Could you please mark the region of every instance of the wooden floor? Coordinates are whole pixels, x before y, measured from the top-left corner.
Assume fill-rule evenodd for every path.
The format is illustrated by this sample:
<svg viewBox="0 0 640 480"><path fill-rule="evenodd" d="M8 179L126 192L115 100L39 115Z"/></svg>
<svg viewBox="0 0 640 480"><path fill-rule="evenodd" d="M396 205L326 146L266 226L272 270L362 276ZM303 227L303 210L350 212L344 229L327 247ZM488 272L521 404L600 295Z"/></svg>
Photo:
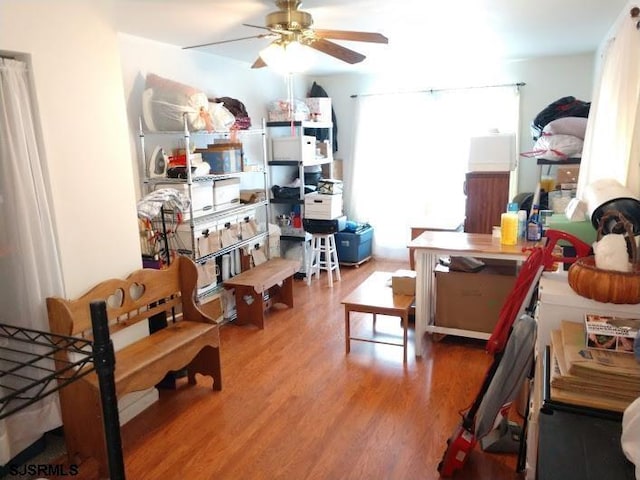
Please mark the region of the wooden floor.
<svg viewBox="0 0 640 480"><path fill-rule="evenodd" d="M409 264L371 261L357 268L342 268L342 281L328 289L325 273L310 286L298 279L294 284L295 308L270 311L263 331L251 326L226 325L221 329L222 343L223 391L212 392L209 379L200 378L198 386L189 386L182 380L177 391L162 390L159 401L122 428L127 479L218 479L229 480L288 479L438 479L437 466L442 457L447 440L461 420L458 412L471 404L491 359L484 351L484 344L447 337L438 342L426 337L422 359L415 357L411 330L408 364L402 364L402 347L352 342L351 353L345 356L344 311L340 301L374 270L394 271ZM484 479L497 480L522 478L515 471L515 454L488 454L476 449L456 479ZM401 338L400 320L389 317L379 317L376 330ZM371 331L371 317L356 314L351 334L365 335Z"/></svg>

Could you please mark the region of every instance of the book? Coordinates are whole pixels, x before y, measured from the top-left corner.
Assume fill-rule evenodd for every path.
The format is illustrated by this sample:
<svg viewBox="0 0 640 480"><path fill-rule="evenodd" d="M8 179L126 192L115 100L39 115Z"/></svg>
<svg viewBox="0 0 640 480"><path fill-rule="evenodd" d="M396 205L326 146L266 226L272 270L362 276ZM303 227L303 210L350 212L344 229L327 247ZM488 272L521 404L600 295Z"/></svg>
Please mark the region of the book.
<svg viewBox="0 0 640 480"><path fill-rule="evenodd" d="M562 321L560 329L551 332L549 379L549 389L552 400L570 404L619 412L623 412L630 403L640 396L640 366L631 355L611 350L594 350L587 348L584 341L586 331L585 324Z"/></svg>
<svg viewBox="0 0 640 480"><path fill-rule="evenodd" d="M583 375L590 374L603 373L612 377L640 379L640 366L633 356L624 354L614 350L601 349L590 349L585 346L584 340L586 332L583 324L572 322L564 321L561 323L562 341L566 360L569 367L569 373L574 374L582 373Z"/></svg>
<svg viewBox="0 0 640 480"><path fill-rule="evenodd" d="M633 353L633 342L640 328L640 319L636 318L628 318L590 314L585 314L585 326L586 332L585 339L587 348L613 350L626 353Z"/></svg>

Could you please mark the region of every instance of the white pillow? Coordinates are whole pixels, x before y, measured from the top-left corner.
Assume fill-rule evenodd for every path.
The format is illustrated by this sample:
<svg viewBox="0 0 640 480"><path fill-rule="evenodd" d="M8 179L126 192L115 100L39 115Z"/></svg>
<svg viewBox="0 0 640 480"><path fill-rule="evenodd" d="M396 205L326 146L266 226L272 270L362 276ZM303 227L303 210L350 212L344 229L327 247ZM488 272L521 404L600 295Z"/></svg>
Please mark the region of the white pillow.
<svg viewBox="0 0 640 480"><path fill-rule="evenodd" d="M570 135L584 140L587 124L587 118L581 117L561 117L550 122L543 128L543 135L547 134L554 135L562 134L563 135Z"/></svg>
<svg viewBox="0 0 640 480"><path fill-rule="evenodd" d="M563 160L569 158L581 158L584 140L572 135L558 134L543 134L536 142L531 152L527 152L522 154L524 156L550 160L555 161Z"/></svg>

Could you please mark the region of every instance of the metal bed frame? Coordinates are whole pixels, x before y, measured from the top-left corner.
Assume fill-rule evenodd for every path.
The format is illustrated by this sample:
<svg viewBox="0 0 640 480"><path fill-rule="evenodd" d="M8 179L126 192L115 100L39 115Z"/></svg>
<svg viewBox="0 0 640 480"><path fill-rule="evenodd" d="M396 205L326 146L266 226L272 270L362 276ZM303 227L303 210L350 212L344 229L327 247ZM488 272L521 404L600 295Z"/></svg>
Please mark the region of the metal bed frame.
<svg viewBox="0 0 640 480"><path fill-rule="evenodd" d="M8 366L0 372L0 420L29 406L88 374L95 371L98 377L101 397L107 454L110 476L111 480L125 480L125 475L114 377L115 361L113 345L109 335L105 301L96 301L90 305L94 340L54 334L0 323L0 361ZM55 358L57 353L62 351L73 352L77 360L65 362ZM40 353L32 353L29 348L21 349L23 345L35 345ZM55 360L57 367L52 367Z"/></svg>

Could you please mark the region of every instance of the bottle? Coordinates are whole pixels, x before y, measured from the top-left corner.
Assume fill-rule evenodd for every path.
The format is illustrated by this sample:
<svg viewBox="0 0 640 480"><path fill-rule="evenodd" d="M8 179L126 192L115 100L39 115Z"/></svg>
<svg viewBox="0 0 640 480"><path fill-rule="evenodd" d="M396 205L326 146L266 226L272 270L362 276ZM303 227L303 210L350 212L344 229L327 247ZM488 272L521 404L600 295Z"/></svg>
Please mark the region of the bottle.
<svg viewBox="0 0 640 480"><path fill-rule="evenodd" d="M500 232L501 244L506 245L517 245L517 233L518 219L516 214L512 212L501 213L501 223Z"/></svg>
<svg viewBox="0 0 640 480"><path fill-rule="evenodd" d="M539 241L542 237L542 225L540 221L539 214L539 207L536 203L532 207L532 212L529 218L527 225L527 241Z"/></svg>
<svg viewBox="0 0 640 480"><path fill-rule="evenodd" d="M518 238L522 240L526 240L527 236L527 214L525 210L518 210Z"/></svg>
<svg viewBox="0 0 640 480"><path fill-rule="evenodd" d="M515 203L509 203L507 206L507 212L501 214L501 244L506 245L516 245L518 238L518 215L517 217L518 205Z"/></svg>

